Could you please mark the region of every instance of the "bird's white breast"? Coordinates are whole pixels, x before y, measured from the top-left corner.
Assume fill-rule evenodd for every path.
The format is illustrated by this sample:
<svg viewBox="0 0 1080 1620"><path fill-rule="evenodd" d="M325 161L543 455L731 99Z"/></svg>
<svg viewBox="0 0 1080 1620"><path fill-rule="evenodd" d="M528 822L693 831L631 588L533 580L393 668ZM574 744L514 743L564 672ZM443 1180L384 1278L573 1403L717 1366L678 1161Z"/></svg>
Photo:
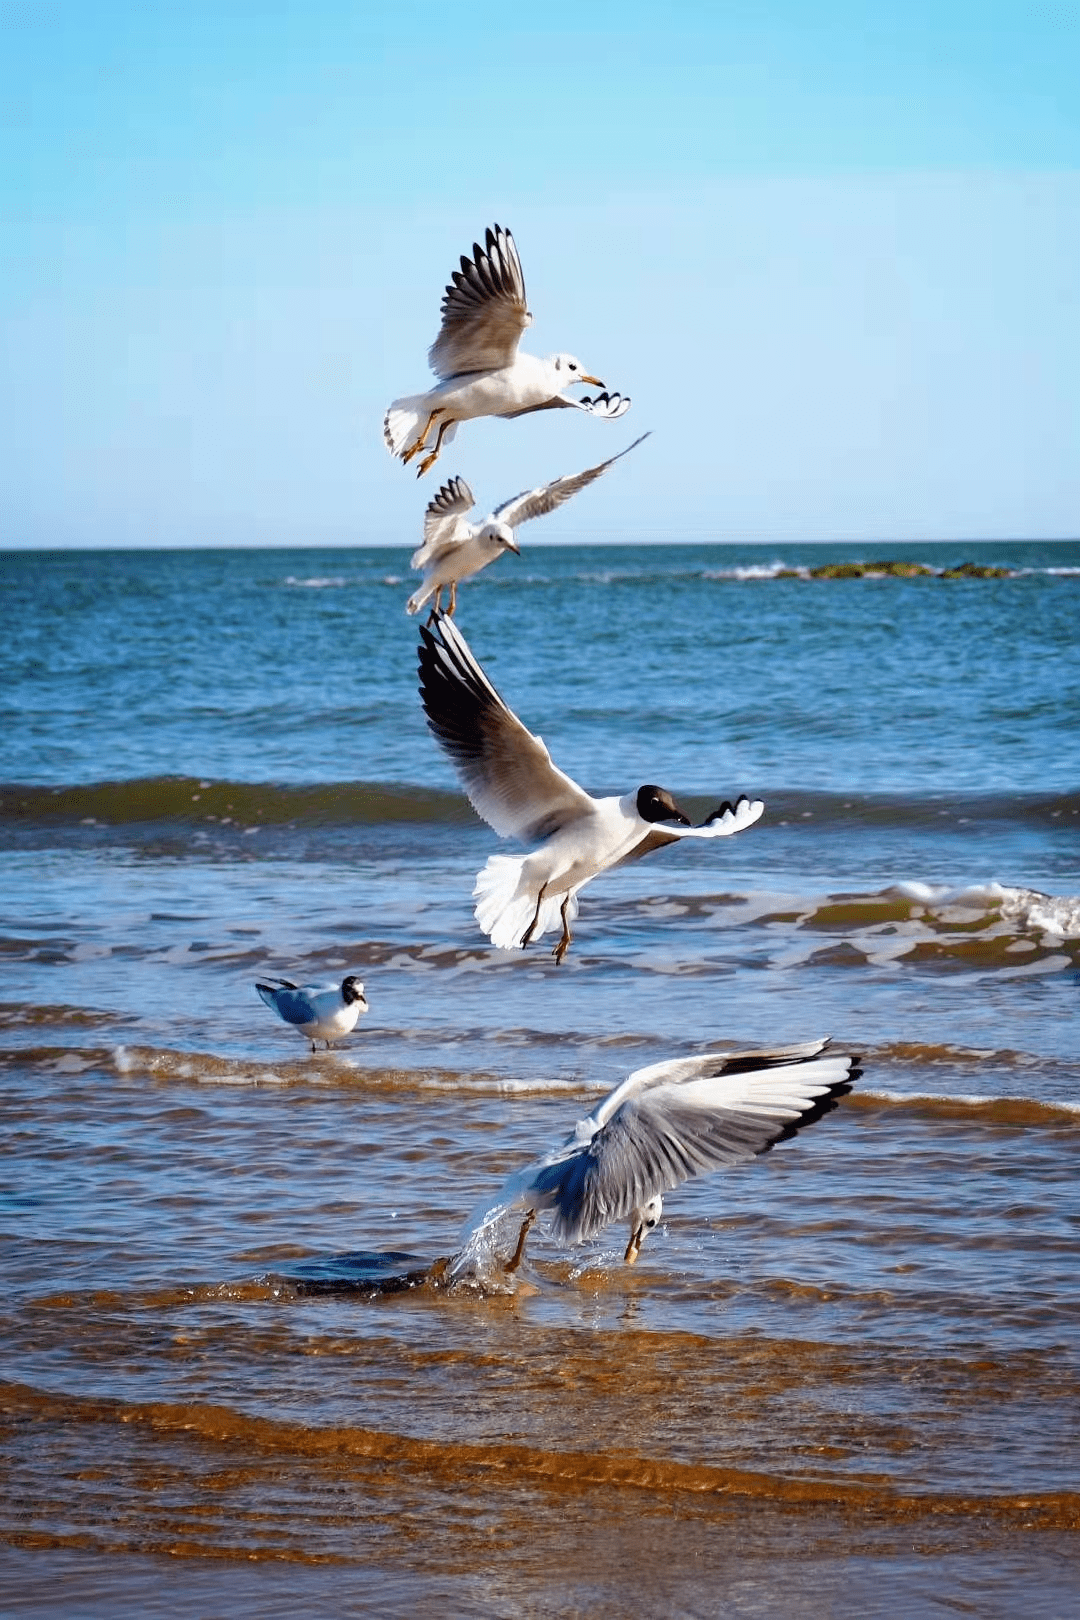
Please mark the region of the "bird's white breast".
<svg viewBox="0 0 1080 1620"><path fill-rule="evenodd" d="M591 813L574 819L541 847L548 858L549 882L567 888L573 888L619 861L632 849L642 836L642 824L631 795L620 798L612 797L594 800Z"/></svg>
<svg viewBox="0 0 1080 1620"><path fill-rule="evenodd" d="M441 405L458 421L481 416L505 414L545 403L558 393L561 379L549 361L527 354L519 354L511 366L451 380L433 391Z"/></svg>

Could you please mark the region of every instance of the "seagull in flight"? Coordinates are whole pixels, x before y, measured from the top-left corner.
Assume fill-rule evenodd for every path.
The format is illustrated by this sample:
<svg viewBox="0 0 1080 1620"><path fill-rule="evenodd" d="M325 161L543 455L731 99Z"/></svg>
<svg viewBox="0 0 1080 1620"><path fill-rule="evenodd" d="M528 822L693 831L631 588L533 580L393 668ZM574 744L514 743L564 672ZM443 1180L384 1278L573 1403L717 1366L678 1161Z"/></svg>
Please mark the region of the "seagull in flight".
<svg viewBox="0 0 1080 1620"><path fill-rule="evenodd" d="M261 998L284 1022L293 1026L311 1041L312 1053L316 1050L317 1039L323 1039L329 1051L332 1042L350 1033L355 1027L361 1015L370 1009L359 977L350 974L339 984L310 985L301 987L285 979L277 979L272 983L256 983L256 990Z"/></svg>
<svg viewBox="0 0 1080 1620"><path fill-rule="evenodd" d="M429 363L439 382L426 393L395 399L384 417L384 438L390 453L407 464L424 450L417 476L425 474L454 436L458 422L484 416L514 417L550 408L575 408L609 420L618 418L630 408L629 398L605 391L595 397L567 397L565 390L580 382L604 390L603 382L586 372L576 357L562 352L545 359L518 352L518 343L533 317L528 310L521 264L511 232L495 224L486 230L486 247L474 243L472 259L461 256L461 266L444 291L441 329L429 352Z"/></svg>
<svg viewBox="0 0 1080 1620"><path fill-rule="evenodd" d="M477 877L473 893L478 924L498 948L524 947L562 921L562 936L552 952L560 964L572 939L570 924L578 911L578 891L599 873L680 839L726 837L754 824L764 812L763 802L740 796L734 804L725 801L695 828L665 789L648 783L621 796L594 798L554 764L542 739L528 731L490 683L452 619L441 613L420 630L419 667L421 700L430 730L452 759L473 808L499 835L536 843L526 856L492 855Z"/></svg>
<svg viewBox="0 0 1080 1620"><path fill-rule="evenodd" d="M481 524L470 523L465 516L476 504L471 489L459 476L445 483L426 508L423 543L411 558L411 568L424 574L422 585L408 600L407 612L414 615L434 596L434 613L439 610L443 588L449 586L449 616L455 614L457 583L483 569L508 549L519 555L514 530L523 523L550 513L599 477L646 438L646 432L620 453L580 473L562 476L501 503Z"/></svg>
<svg viewBox="0 0 1080 1620"><path fill-rule="evenodd" d="M853 1055L831 1053L826 1039L768 1050L716 1052L661 1062L631 1073L557 1147L508 1179L493 1197L474 1212L463 1246L449 1268L454 1278L478 1274L504 1217L524 1211L515 1252L500 1268L511 1273L521 1264L529 1231L540 1213L550 1212L551 1236L570 1246L594 1237L613 1222L628 1218L630 1230L624 1261L635 1264L645 1235L655 1227L663 1212L663 1195L693 1177L752 1159L829 1113L862 1073Z"/></svg>

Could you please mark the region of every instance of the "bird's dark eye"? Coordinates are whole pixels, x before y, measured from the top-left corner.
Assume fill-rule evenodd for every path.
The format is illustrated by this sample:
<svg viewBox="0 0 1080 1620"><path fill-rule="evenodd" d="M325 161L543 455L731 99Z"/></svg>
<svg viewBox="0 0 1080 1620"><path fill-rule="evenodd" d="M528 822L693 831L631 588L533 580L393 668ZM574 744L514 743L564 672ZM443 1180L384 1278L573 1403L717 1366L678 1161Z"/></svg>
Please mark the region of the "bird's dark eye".
<svg viewBox="0 0 1080 1620"><path fill-rule="evenodd" d="M649 1218L645 1223L646 1227L650 1230L654 1229L657 1223L656 1218Z"/></svg>
<svg viewBox="0 0 1080 1620"><path fill-rule="evenodd" d="M568 369L574 370L578 369L575 363L571 362Z"/></svg>

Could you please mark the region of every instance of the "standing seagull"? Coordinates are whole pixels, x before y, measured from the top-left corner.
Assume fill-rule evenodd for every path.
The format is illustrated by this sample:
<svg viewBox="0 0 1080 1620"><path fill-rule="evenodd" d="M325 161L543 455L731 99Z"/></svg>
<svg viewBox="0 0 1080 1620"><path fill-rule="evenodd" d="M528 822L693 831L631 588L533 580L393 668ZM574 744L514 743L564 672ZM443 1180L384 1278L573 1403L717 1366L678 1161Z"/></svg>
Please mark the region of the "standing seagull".
<svg viewBox="0 0 1080 1620"><path fill-rule="evenodd" d="M629 1218L630 1236L624 1260L635 1264L644 1236L661 1218L664 1193L703 1173L750 1160L830 1112L862 1072L853 1056L827 1053L828 1039L765 1051L721 1052L661 1062L632 1073L574 1128L564 1143L507 1180L492 1200L475 1212L462 1249L451 1264L452 1276L469 1275L490 1251L490 1235L513 1211L525 1212L515 1252L500 1268L512 1273L521 1262L528 1233L539 1212L552 1211L551 1232L556 1239L573 1246L598 1234L613 1221Z"/></svg>
<svg viewBox="0 0 1080 1620"><path fill-rule="evenodd" d="M423 545L412 555L411 568L423 572L423 584L408 600L407 612L414 615L434 596L434 611L438 612L443 588L449 585L449 616L455 614L457 583L483 569L507 549L520 554L513 531L518 525L551 512L602 475L612 465L650 435L644 434L616 456L575 475L564 475L502 503L479 525L471 523L464 516L476 504L470 487L458 476L448 481L429 504L425 514Z"/></svg>
<svg viewBox="0 0 1080 1620"><path fill-rule="evenodd" d="M317 1039L324 1039L328 1051L332 1041L350 1033L355 1027L360 1016L369 1010L362 983L358 977L349 975L340 984L298 986L290 981L280 978L272 984L256 983L256 989L262 1000L285 1022L295 1027L310 1040L314 1053Z"/></svg>
<svg viewBox="0 0 1080 1620"><path fill-rule="evenodd" d="M443 295L441 331L429 351L429 364L440 382L426 393L401 398L391 403L384 420L384 438L390 452L406 464L427 447L433 431L434 443L417 468L420 477L434 464L444 443L452 440L458 422L489 415L511 417L549 408L576 408L612 420L629 410L630 399L606 392L594 399L565 397L564 390L580 382L603 389L599 379L586 373L576 358L563 352L544 359L518 352L520 338L533 319L528 309L520 260L511 232L497 225L486 229L486 250L474 243L472 260L463 257Z"/></svg>
<svg viewBox="0 0 1080 1620"><path fill-rule="evenodd" d="M419 665L421 699L431 731L452 758L473 808L500 835L540 842L525 857L491 856L477 878L473 893L478 902L474 913L482 929L499 948L523 947L562 921L562 935L552 954L560 964L571 941L570 922L578 914L577 892L598 873L682 838L710 838L735 834L759 820L765 805L741 795L734 805L725 800L700 827L693 827L667 791L650 783L619 797L594 798L554 765L542 740L528 731L491 685L451 618L437 613L433 630L422 625Z"/></svg>

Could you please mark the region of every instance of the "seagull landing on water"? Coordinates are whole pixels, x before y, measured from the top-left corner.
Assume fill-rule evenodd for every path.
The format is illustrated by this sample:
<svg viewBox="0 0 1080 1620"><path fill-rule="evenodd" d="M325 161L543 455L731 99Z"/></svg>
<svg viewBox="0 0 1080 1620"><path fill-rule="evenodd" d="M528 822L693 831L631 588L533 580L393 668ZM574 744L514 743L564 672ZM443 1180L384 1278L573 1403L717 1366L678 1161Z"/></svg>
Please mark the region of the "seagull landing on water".
<svg viewBox="0 0 1080 1620"><path fill-rule="evenodd" d="M440 382L426 393L401 398L391 403L384 420L384 439L391 453L406 464L426 449L417 476L425 474L454 436L458 422L484 416L516 417L533 411L555 408L575 408L611 420L629 410L629 398L604 392L595 398L566 396L565 390L578 383L604 389L599 379L586 373L576 357L562 352L545 359L518 352L520 338L533 319L528 309L520 259L511 233L497 224L486 231L486 249L474 244L472 259L463 257L444 293L441 330L429 351L429 364Z"/></svg>
<svg viewBox="0 0 1080 1620"><path fill-rule="evenodd" d="M734 804L725 801L695 828L665 789L649 783L618 797L594 798L553 764L543 740L529 732L492 686L451 618L437 613L432 628L421 626L419 656L420 694L430 730L452 759L475 811L501 836L539 842L523 857L492 855L475 881L476 920L498 948L524 947L562 921L562 935L552 954L560 964L571 941L570 923L577 913L579 889L601 872L683 838L712 838L731 835L755 823L763 813L764 804L741 795Z"/></svg>
<svg viewBox="0 0 1080 1620"><path fill-rule="evenodd" d="M722 1052L666 1061L634 1072L577 1125L563 1144L510 1178L488 1203L475 1212L461 1250L450 1266L451 1277L481 1276L501 1222L516 1212L525 1212L515 1250L509 1261L497 1261L500 1271L513 1273L520 1264L530 1228L540 1213L551 1212L551 1236L571 1246L595 1236L616 1220L628 1219L630 1230L624 1261L635 1264L645 1235L657 1225L663 1210L663 1194L696 1176L750 1160L829 1113L862 1073L854 1056L828 1053L828 1039L770 1050Z"/></svg>
<svg viewBox="0 0 1080 1620"><path fill-rule="evenodd" d="M410 560L412 569L423 572L423 584L407 602L407 612L413 615L434 597L434 612L439 610L443 588L449 586L449 616L455 612L457 583L486 567L507 549L519 554L514 529L527 521L546 515L600 477L606 470L649 436L646 432L620 453L576 475L564 475L502 503L479 525L468 522L465 515L476 504L470 487L458 476L448 481L429 504L425 514L423 543Z"/></svg>
<svg viewBox="0 0 1080 1620"><path fill-rule="evenodd" d="M352 1032L361 1016L369 1010L362 983L358 977L350 974L339 984L299 986L285 979L277 979L271 984L258 982L255 987L262 1000L286 1023L291 1025L310 1040L313 1053L318 1039L324 1040L328 1051L332 1042Z"/></svg>

